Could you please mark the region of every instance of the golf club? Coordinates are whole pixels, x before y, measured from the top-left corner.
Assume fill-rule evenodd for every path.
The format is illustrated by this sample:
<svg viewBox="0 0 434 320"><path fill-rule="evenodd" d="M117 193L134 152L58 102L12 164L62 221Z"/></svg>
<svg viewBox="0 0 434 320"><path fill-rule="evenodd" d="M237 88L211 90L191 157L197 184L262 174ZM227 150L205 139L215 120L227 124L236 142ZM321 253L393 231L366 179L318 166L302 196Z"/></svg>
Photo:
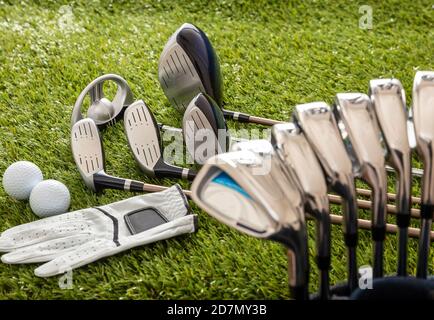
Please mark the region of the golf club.
<svg viewBox="0 0 434 320"><path fill-rule="evenodd" d="M426 278L428 273L428 264L429 252L431 243L429 234L431 230L434 208L434 170L433 165L434 149L433 145L434 141L434 71L418 71L415 76L413 87L413 103L412 108L417 146L417 151L423 162L424 168L424 174L422 180L422 194L421 217L421 233L419 243L417 270L417 277L422 278Z"/></svg>
<svg viewBox="0 0 434 320"><path fill-rule="evenodd" d="M294 165L288 161L282 161L280 155L282 149L274 150L272 144L266 140L249 140L251 141L242 142L234 144L231 151L250 151L269 158L276 157L281 160L280 164L289 176L295 181L294 186L298 187L298 191L303 194L305 210L309 213L310 217L317 220L317 235L316 239L317 249L317 265L320 272L320 297L324 300L328 300L330 295L329 284L330 254L330 235L331 229L330 218L328 210L328 198L326 185L324 180L324 198L317 197L313 200L310 191L318 186L321 188L321 182L316 187L305 182L310 180L306 175L306 171L302 172L296 170L301 166L297 167L298 163ZM278 133L277 138L279 142L282 142L282 134ZM299 149L295 142L291 147L295 147L296 151L303 151ZM320 179L323 175L321 168L319 167ZM284 126L288 124L279 124L274 126ZM283 146L279 143L277 147L280 148ZM296 158L300 158L299 154ZM307 169L305 166L303 169Z"/></svg>
<svg viewBox="0 0 434 320"><path fill-rule="evenodd" d="M229 146L229 136L223 114L221 110L211 97L203 93L198 93L192 100L185 111L183 119L183 133L186 146L188 152L193 159L195 163L202 164L209 158L213 156L227 151Z"/></svg>
<svg viewBox="0 0 434 320"><path fill-rule="evenodd" d="M377 79L370 81L369 92L370 97L382 134L382 139L386 147L387 153L386 160L395 170L397 177L396 191L397 197L395 203L397 210L397 224L400 230L399 235L398 268L398 275L407 276L407 246L408 240L407 230L410 223L411 195L411 150L409 142L408 129L408 118L406 105L405 92L399 80L395 79Z"/></svg>
<svg viewBox="0 0 434 320"><path fill-rule="evenodd" d="M309 264L307 252L307 237L303 209L303 199L297 188L280 167L266 162L270 161L275 163L275 158L267 159L249 151L240 151L221 154L209 159L198 174L192 185L192 198L198 206L221 222L238 230L254 237L274 240L283 244L288 248L288 256L289 282L292 296L296 299L308 299L308 280Z"/></svg>
<svg viewBox="0 0 434 320"><path fill-rule="evenodd" d="M162 143L160 136L160 131L153 115L142 100L138 100L125 109L124 116L124 126L129 145L134 157L140 168L147 175L153 177L165 177L180 178L192 180L197 175L194 171L169 164L164 161Z"/></svg>
<svg viewBox="0 0 434 320"><path fill-rule="evenodd" d="M358 234L357 231L357 206L356 195L352 164L348 156L338 128L329 106L323 102L315 102L306 104L296 105L294 113L294 119L296 123L301 129L315 153L324 171L329 184L333 190L339 194L344 200L343 205L344 227L345 243L348 248L348 281L350 293L357 287L357 265L356 250Z"/></svg>
<svg viewBox="0 0 434 320"><path fill-rule="evenodd" d="M134 101L132 93L126 81L121 77L115 74L106 74L95 79L85 87L85 88L80 94L75 103L72 114L71 121L71 125L84 118L81 111L86 95L89 94L91 104L88 109L87 116L95 121L95 124L100 128L115 122L122 116L124 109ZM106 98L103 89L103 84L107 81L112 81L116 83L117 87L117 91L112 101Z"/></svg>
<svg viewBox="0 0 434 320"><path fill-rule="evenodd" d="M204 32L194 25L185 22L169 39L164 48L159 61L158 71L158 75L161 86L166 96L173 106L182 112L184 112L190 102L198 93L202 92L207 94L216 102L218 106L223 107L222 82L222 78L218 58L208 38ZM262 118L223 109L224 117L242 122L247 122L271 126L281 121Z"/></svg>
<svg viewBox="0 0 434 320"><path fill-rule="evenodd" d="M372 189L372 194L371 198L372 204L371 210L372 214L372 236L374 243L374 266L373 275L377 278L383 276L384 245L386 220L387 188L387 174L385 168L384 152L380 141L381 133L376 121L375 115L373 112L371 102L367 95L359 93L339 93L336 97L333 111L343 138L344 144L353 163L353 171L365 181L369 184Z"/></svg>
<svg viewBox="0 0 434 320"><path fill-rule="evenodd" d="M331 243L331 226L329 206L326 181L320 164L311 147L300 129L293 123L287 123L283 124L277 124L272 127L271 143L286 169L292 171L297 178L301 186L305 201L305 209L309 215L317 221L316 225L317 265L321 273L320 290L320 297L328 299L329 295L329 271L331 263L330 259Z"/></svg>

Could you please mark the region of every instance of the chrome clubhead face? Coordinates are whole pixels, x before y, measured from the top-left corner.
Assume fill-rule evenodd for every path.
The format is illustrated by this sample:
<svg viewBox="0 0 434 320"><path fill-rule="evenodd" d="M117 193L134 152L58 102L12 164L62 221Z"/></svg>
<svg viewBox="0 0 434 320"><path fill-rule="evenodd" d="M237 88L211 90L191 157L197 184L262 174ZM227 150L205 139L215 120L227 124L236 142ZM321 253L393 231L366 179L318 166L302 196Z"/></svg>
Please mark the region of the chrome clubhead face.
<svg viewBox="0 0 434 320"><path fill-rule="evenodd" d="M340 133L330 108L325 102L315 102L312 103L297 105L294 112L294 119L299 127L301 128L304 134L318 158L329 182L334 186L347 186L353 183L353 166L342 141Z"/></svg>
<svg viewBox="0 0 434 320"><path fill-rule="evenodd" d="M329 212L329 205L327 191L327 186L323 171L317 158L309 143L298 126L293 123L283 123L274 125L271 132L271 143L279 156L285 167L292 171L297 178L304 193L306 203L311 212Z"/></svg>
<svg viewBox="0 0 434 320"><path fill-rule="evenodd" d="M269 238L287 228L298 230L304 228L304 219L301 205L301 195L290 191L294 188L282 173L275 168L267 174L258 174L266 164L261 156L249 151L239 151L221 154L209 159L198 174L192 185L192 198L197 204L211 215L222 222L252 236L260 238Z"/></svg>
<svg viewBox="0 0 434 320"><path fill-rule="evenodd" d="M104 172L104 154L97 126L93 120L88 118L77 121L73 126L71 132L71 147L74 160L81 175L85 183L91 190L96 191L96 187L94 181L94 174Z"/></svg>
<svg viewBox="0 0 434 320"><path fill-rule="evenodd" d="M338 123L338 127L342 130L342 135L346 146L350 148L359 165L360 174L368 183L378 185L380 182L382 189L386 188L386 174L385 167L384 150L381 144L381 132L379 127L369 98L367 95L359 93L341 93L336 95L334 109L335 117Z"/></svg>
<svg viewBox="0 0 434 320"><path fill-rule="evenodd" d="M434 205L434 174L433 165L434 149L433 145L434 141L434 71L418 71L415 77L413 87L413 100L412 109L418 152L424 163L424 169L422 195L422 200L424 204L430 205Z"/></svg>
<svg viewBox="0 0 434 320"><path fill-rule="evenodd" d="M153 115L146 105L141 99L132 104L125 110L124 117L124 123L125 131L130 148L140 169L150 176L155 176L155 169L159 163L163 162L162 147L159 128Z"/></svg>
<svg viewBox="0 0 434 320"><path fill-rule="evenodd" d="M229 146L229 135L227 131L226 123L221 109L211 97L202 93L198 93L190 102L184 114L183 121L183 133L187 151L197 164L201 164L214 155L226 152Z"/></svg>
<svg viewBox="0 0 434 320"><path fill-rule="evenodd" d="M171 36L164 48L159 61L159 67L158 74L160 83L166 96L172 104L180 111L184 112L190 102L198 93L202 92L211 96L219 106L222 106L222 81L219 62L216 54L206 34L194 25L185 23Z"/></svg>
<svg viewBox="0 0 434 320"><path fill-rule="evenodd" d="M83 119L82 108L86 96L89 95L91 104L88 109L87 116L88 117L95 121L96 125L100 127L116 122L122 114L125 107L129 105L134 101L132 92L127 83L123 78L115 74L106 74L95 79L81 92L75 103L71 120L71 126L81 119ZM117 86L117 91L112 101L106 98L103 90L104 82L114 81Z"/></svg>

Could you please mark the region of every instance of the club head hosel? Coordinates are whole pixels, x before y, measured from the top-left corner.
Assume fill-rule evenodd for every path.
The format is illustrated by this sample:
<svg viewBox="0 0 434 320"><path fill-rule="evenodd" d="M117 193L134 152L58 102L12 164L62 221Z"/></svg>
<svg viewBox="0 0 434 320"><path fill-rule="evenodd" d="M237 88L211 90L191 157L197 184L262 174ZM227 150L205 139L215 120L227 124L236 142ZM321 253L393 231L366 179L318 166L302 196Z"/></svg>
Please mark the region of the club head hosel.
<svg viewBox="0 0 434 320"><path fill-rule="evenodd" d="M379 166L377 167L369 165L364 167L363 174L363 178L370 186L372 190L371 199L371 211L372 215L371 219L372 223L372 229L385 230L387 214L387 174L383 166ZM378 231L379 234L383 231Z"/></svg>
<svg viewBox="0 0 434 320"><path fill-rule="evenodd" d="M346 246L353 247L357 244L358 224L358 210L356 194L356 190L353 176L350 174L342 177L332 185L333 190L339 194L342 198L342 208L344 221L343 226L345 237Z"/></svg>
<svg viewBox="0 0 434 320"><path fill-rule="evenodd" d="M427 141L420 138L418 139L423 141L422 144L419 140L417 146L423 162L424 172L422 179L422 203L428 205L434 205L434 170L433 166L434 158L434 149L431 141Z"/></svg>
<svg viewBox="0 0 434 320"><path fill-rule="evenodd" d="M307 252L308 248L306 228L304 224L296 230L292 227L286 227L281 229L281 231L273 235L270 239L284 244L287 249L288 255L288 272L289 286L292 287L308 288L309 268L309 260Z"/></svg>
<svg viewBox="0 0 434 320"><path fill-rule="evenodd" d="M110 189L125 190L126 182L128 180L121 178L111 176L102 171L98 172L93 175L94 191L96 192L100 192L104 190L105 189Z"/></svg>
<svg viewBox="0 0 434 320"><path fill-rule="evenodd" d="M328 202L328 197L325 197L325 199L318 199L314 202L318 205L311 205L314 199L310 199L306 206L306 210L312 218L314 218L316 222L316 240L317 264L319 269L324 270L328 270L330 267L331 243L331 221Z"/></svg>
<svg viewBox="0 0 434 320"><path fill-rule="evenodd" d="M160 178L179 178L188 180L193 181L196 176L197 172L193 170L172 165L168 164L163 161L159 161L158 165L156 166L154 170L155 174L155 177Z"/></svg>
<svg viewBox="0 0 434 320"><path fill-rule="evenodd" d="M395 169L396 175L396 204L398 215L406 215L410 216L411 204L411 192L412 174L411 153L410 149L405 153L395 150L394 152L390 152L389 159L391 166Z"/></svg>

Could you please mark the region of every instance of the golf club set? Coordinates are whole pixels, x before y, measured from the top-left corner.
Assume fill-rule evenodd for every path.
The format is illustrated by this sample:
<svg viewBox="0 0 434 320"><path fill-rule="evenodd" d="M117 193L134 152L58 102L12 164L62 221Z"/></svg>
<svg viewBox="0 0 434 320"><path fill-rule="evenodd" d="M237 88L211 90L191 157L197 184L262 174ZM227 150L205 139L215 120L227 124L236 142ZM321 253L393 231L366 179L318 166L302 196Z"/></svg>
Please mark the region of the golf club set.
<svg viewBox="0 0 434 320"><path fill-rule="evenodd" d="M408 114L404 88L398 79L379 79L370 81L368 93L337 93L332 107L323 102L295 105L292 119L286 122L263 118L225 109L223 105L223 87L218 58L206 34L194 25L185 23L170 38L163 50L158 67L158 75L161 86L171 105L183 113L182 128L173 128L158 122L144 101L136 100L126 80L117 74L106 74L95 79L80 93L73 108L71 120L71 148L74 160L86 186L94 192L111 189L150 193L105 206L85 209L44 219L32 225L15 227L0 235L0 250L10 252L2 257L2 261L10 263L31 262L49 262L34 271L38 275L51 276L133 247L181 234L194 232L197 228L197 216L189 213L187 197L192 199L198 206L221 222L253 237L274 240L284 245L288 251L289 282L292 298L299 299L363 298L381 291L359 289L357 256L358 228L370 229L372 234L374 289L379 288L391 295L397 288L413 297L432 297L434 286L428 279L429 251L432 236L431 227L434 208L434 172L433 167L434 111L434 72L417 72L414 81L411 113ZM170 188L110 175L105 172L105 159L100 130L122 120L130 149L139 168L150 178L179 178L192 181L191 190L183 190L177 185ZM331 287L329 277L331 262L331 224L342 224L347 254L348 282ZM182 133L187 152L201 169L197 171L167 163L163 156L162 130ZM272 127L269 140L238 140L230 137L225 119ZM309 261L306 219L314 219L316 226L316 262L320 277L318 293L309 294ZM396 276L383 276L384 244L386 232L398 232L398 263ZM416 278L407 275L407 249L409 236L420 237ZM411 197L412 177L422 177L422 198ZM103 85L112 81L118 86L113 99L107 99ZM388 171L396 175L396 194L387 193ZM425 169L412 168L411 155L416 147ZM371 221L358 219L359 208L371 210ZM58 249L65 237L73 237L76 245ZM342 215L330 214L330 204L342 205ZM355 178L363 179L371 190L356 188ZM412 217L421 218L421 230L409 226ZM387 213L395 213L397 225L387 224ZM45 241L35 243L42 233ZM420 204L420 209L412 208L412 203ZM90 102L84 115L84 103ZM371 200L360 200L358 196L367 197ZM206 138L196 139L202 133Z"/></svg>

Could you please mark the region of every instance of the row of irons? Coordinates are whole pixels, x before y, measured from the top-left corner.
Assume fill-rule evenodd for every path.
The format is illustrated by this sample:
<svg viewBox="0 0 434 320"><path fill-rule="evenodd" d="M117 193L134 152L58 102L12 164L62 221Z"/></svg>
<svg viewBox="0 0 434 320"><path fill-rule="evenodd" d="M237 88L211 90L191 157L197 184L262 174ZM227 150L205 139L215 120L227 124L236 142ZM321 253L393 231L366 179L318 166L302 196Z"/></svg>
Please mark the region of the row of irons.
<svg viewBox="0 0 434 320"><path fill-rule="evenodd" d="M328 271L330 267L330 224L327 185L344 199L343 207L345 243L348 248L348 287L351 292L357 287L357 266L355 250L357 243L357 202L354 179L359 176L372 187L372 236L374 244L373 277L383 277L383 243L385 238L387 194L386 160L397 172L397 222L399 230L398 275L407 276L407 231L410 220L411 196L411 153L410 140L415 138L418 153L424 165L424 174L422 179L421 231L418 256L417 277L427 278L431 225L434 201L433 141L434 137L434 71L418 71L414 79L412 108L414 133L408 129L408 114L403 86L398 79L383 79L370 81L369 95L358 93L337 94L333 108L322 102L297 105L293 115L293 122L273 125L271 144L266 141L255 140L234 145L231 152L220 154L209 159L200 171L192 184L192 199L204 210L222 222L252 236L277 240L289 248L290 284L295 298L306 298L308 294L308 260L304 210L318 221L317 262L321 274L320 295L328 297Z"/></svg>

